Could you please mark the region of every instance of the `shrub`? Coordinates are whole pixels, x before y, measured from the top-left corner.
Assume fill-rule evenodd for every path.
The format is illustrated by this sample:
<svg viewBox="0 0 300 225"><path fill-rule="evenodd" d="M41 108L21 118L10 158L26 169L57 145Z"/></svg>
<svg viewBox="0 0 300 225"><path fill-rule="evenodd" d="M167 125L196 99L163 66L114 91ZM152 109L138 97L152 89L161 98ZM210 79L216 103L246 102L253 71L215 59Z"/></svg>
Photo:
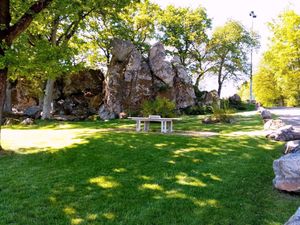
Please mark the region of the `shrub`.
<svg viewBox="0 0 300 225"><path fill-rule="evenodd" d="M183 113L187 115L203 115L212 113L211 107L205 106L199 106L195 105L197 106L192 106L187 108L183 110Z"/></svg>
<svg viewBox="0 0 300 225"><path fill-rule="evenodd" d="M166 98L158 97L153 101L147 101L143 102L142 107L142 111L140 112L144 115L143 116L155 115L159 115L162 117L173 117L175 114L175 103Z"/></svg>
<svg viewBox="0 0 300 225"><path fill-rule="evenodd" d="M235 110L229 107L229 103L225 101L224 101L220 107L216 105L212 106L212 113L213 111L212 117L215 121L216 120L223 122L230 123L232 122L234 118L232 114L235 113Z"/></svg>

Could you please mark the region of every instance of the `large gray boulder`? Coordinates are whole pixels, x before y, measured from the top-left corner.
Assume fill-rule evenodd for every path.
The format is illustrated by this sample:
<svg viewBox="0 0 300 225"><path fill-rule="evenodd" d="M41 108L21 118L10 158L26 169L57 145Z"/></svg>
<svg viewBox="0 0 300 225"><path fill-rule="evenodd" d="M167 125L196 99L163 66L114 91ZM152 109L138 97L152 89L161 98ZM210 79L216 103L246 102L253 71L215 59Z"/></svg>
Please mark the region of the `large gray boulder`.
<svg viewBox="0 0 300 225"><path fill-rule="evenodd" d="M276 188L283 191L292 192L299 192L300 190L300 153L295 153L293 154L289 154L285 155L278 159L273 162L273 168L275 175L275 179L274 177L273 183L275 187Z"/></svg>
<svg viewBox="0 0 300 225"><path fill-rule="evenodd" d="M172 64L168 61L166 59L166 52L162 43L160 42L159 42L152 46L150 50L149 57L149 62L151 69L155 75L157 77L163 81L164 83L170 87L173 87L173 83L175 75L174 70L173 72Z"/></svg>
<svg viewBox="0 0 300 225"><path fill-rule="evenodd" d="M283 225L300 225L300 207L299 207L295 214Z"/></svg>

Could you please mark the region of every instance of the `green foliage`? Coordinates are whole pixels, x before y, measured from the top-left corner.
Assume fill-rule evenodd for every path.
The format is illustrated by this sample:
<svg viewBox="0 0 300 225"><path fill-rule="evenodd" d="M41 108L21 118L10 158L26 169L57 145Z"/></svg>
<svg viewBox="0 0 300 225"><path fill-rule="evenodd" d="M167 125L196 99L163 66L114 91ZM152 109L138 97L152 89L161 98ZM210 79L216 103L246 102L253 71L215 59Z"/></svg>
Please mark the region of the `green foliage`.
<svg viewBox="0 0 300 225"><path fill-rule="evenodd" d="M244 82L241 86L238 91L238 95L240 96L242 101L246 101L249 100L250 96L250 86L249 82L245 81L247 82Z"/></svg>
<svg viewBox="0 0 300 225"><path fill-rule="evenodd" d="M175 113L175 103L171 101L166 98L157 97L156 100L152 101L147 101L143 102L142 107L142 111L143 116L155 115L159 115L162 117L174 117Z"/></svg>
<svg viewBox="0 0 300 225"><path fill-rule="evenodd" d="M108 12L99 11L97 15L89 18L84 31L79 35L83 40L81 47L81 54L83 54L86 59L85 64L89 67L99 67L108 65L111 57L111 42L113 38L117 38L130 41L143 53L147 53L150 47L149 42L153 39L156 31L155 27L157 19L157 15L160 9L158 5L150 2L149 0L144 0L140 1L135 1L120 10L119 8L109 10Z"/></svg>
<svg viewBox="0 0 300 225"><path fill-rule="evenodd" d="M138 224L149 225L162 225L237 224L284 224L291 215L300 205L300 197L281 193L272 189L272 180L274 173L271 165L275 159L281 156L282 143L270 142L265 137L241 136L231 137L222 134L237 131L251 131L262 127L260 117L244 117L234 124L201 125L198 117L184 117L175 124L175 129L218 132L219 135L207 138L176 135L162 135L155 133L134 133L134 122L126 120L117 120L106 122L84 122L78 123L58 122L54 123L46 122L40 125L33 125L37 128L36 133L29 128L18 129L14 126L6 131L14 137L19 137L17 143L14 138L7 149L19 149L20 154L0 157L0 187L1 193L0 210L0 224L44 224L44 225L77 223L98 225L103 224L111 225L118 224L134 225ZM31 141L23 142L28 136L28 130L21 129L30 129ZM128 125L133 132L121 131ZM41 143L42 135L49 142ZM117 132L106 129L106 128L117 128ZM258 181L253 183L253 177Z"/></svg>
<svg viewBox="0 0 300 225"><path fill-rule="evenodd" d="M220 97L223 84L227 81L239 81L248 78L244 75L248 73L249 69L248 60L249 50L253 47L258 46L258 37L251 35L241 23L236 21L230 20L223 26L217 27L214 31L211 39L209 45L209 60L213 65L211 68L211 72L218 77L218 93Z"/></svg>
<svg viewBox="0 0 300 225"><path fill-rule="evenodd" d="M183 110L183 113L187 115L203 115L212 113L211 107L206 106L202 106L194 105L196 106L192 106L187 108Z"/></svg>
<svg viewBox="0 0 300 225"><path fill-rule="evenodd" d="M221 103L220 108L218 105L214 105L210 108L212 108L212 119L222 122L228 123L232 123L233 119L234 119L234 115L235 111L234 109L230 108L228 100L225 100Z"/></svg>
<svg viewBox="0 0 300 225"><path fill-rule="evenodd" d="M273 34L272 35L268 50L264 54L262 62L255 80L255 89L257 97L261 103L267 106L278 105L278 104L291 106L300 105L300 65L299 61L300 49L300 32L299 28L300 24L300 16L293 11L285 11L275 20L269 24L271 30Z"/></svg>
<svg viewBox="0 0 300 225"><path fill-rule="evenodd" d="M187 66L192 63L191 61L195 60L193 49L198 46L207 41L207 31L211 26L211 21L208 17L205 9L201 7L195 9L187 8L175 7L171 5L166 8L167 9L162 10L159 18L158 25L158 31L159 29L158 38L167 46L175 47L175 51L169 52L173 55L178 55L183 65Z"/></svg>

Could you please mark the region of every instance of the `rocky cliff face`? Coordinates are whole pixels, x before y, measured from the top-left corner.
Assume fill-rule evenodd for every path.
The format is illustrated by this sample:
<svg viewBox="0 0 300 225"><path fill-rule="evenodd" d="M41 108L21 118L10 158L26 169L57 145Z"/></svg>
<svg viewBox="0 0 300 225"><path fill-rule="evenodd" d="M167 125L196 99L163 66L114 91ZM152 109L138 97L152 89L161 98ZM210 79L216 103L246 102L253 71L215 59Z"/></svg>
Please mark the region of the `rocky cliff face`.
<svg viewBox="0 0 300 225"><path fill-rule="evenodd" d="M136 49L134 45L127 41L117 40L113 41L112 59L109 66L105 82L105 95L103 103L100 108L99 114L102 119L109 119L116 118L121 112L134 113L139 111L144 100L155 99L156 96L165 97L175 102L177 109L185 108L194 104L195 95L192 82L184 68L180 63L178 59L174 59L170 62L166 60L166 51L161 43L155 44L150 50L148 58L144 58L140 52Z"/></svg>

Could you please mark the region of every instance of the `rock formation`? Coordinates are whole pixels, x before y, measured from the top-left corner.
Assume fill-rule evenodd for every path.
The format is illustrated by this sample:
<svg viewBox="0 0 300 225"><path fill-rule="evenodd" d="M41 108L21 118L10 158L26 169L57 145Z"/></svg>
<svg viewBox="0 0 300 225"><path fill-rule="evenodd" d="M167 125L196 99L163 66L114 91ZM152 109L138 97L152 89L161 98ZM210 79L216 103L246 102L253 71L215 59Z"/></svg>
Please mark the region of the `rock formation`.
<svg viewBox="0 0 300 225"><path fill-rule="evenodd" d="M55 87L54 102L54 106L55 114L62 115L68 115L81 116L88 117L89 115L96 114L103 100L103 90L104 74L99 70L89 70L85 71L82 71L78 73L67 76L62 79L57 80Z"/></svg>
<svg viewBox="0 0 300 225"><path fill-rule="evenodd" d="M128 41L124 41L116 39L112 43L112 58L107 73L105 83L105 94L104 101L99 110L99 114L102 119L110 119L117 118L122 111L130 114L139 112L144 101L153 99L157 96L165 97L176 103L176 109L182 109L194 105L195 95L192 82L184 68L177 58L173 59L170 63L166 58L166 51L161 43L155 44L150 50L148 59L146 58L137 50L133 44Z"/></svg>

